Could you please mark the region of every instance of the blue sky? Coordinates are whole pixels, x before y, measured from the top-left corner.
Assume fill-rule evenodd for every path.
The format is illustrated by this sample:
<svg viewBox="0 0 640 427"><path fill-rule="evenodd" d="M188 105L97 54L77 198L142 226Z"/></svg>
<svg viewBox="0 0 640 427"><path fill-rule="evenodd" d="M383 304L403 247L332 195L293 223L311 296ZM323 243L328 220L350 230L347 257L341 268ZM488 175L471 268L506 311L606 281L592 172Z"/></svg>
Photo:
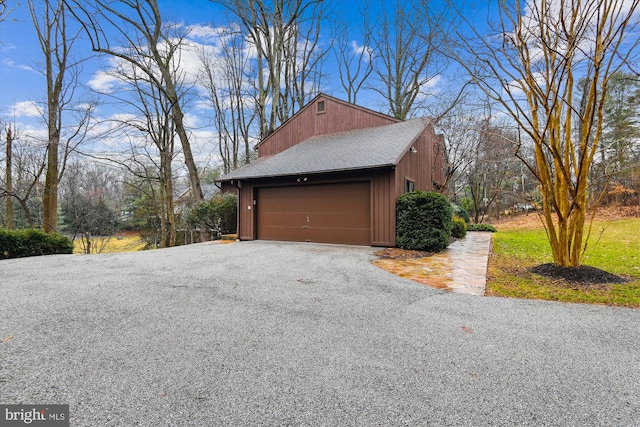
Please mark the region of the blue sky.
<svg viewBox="0 0 640 427"><path fill-rule="evenodd" d="M43 141L46 134L43 120L38 115L37 103L42 103L45 99L46 90L44 77L40 71L43 60L29 12L26 0L20 0L20 7L14 11L9 20L0 24L0 119L4 121L15 121L19 130ZM159 0L163 20L182 23L185 27L196 25L205 26L227 25L228 21L226 9L208 0ZM206 126L207 117L204 111L193 108L187 111L187 120L193 130L193 140L198 156L206 162L215 157L215 149L210 142L214 137L212 129ZM86 97L94 96L89 89L109 87L110 82L101 71L109 68L108 59L95 57L84 62L80 79ZM353 1L332 0L328 2L334 14L343 13L353 24L354 29L360 20L360 9L364 3L369 9L376 3L363 0ZM344 99L337 77L331 73L331 60L323 70L329 72L326 85L323 89L326 93ZM114 108L106 103L98 107L97 116L108 117L115 114L127 114L121 107ZM381 107L380 100L365 96L358 97L358 104L377 110ZM77 57L85 57L91 55L90 48L86 41L80 40L75 47ZM328 45L331 35L328 29L321 35L321 42ZM353 42L357 45L361 45L362 41L354 31ZM197 67L193 62L185 61L185 66ZM194 42L203 42L195 37ZM386 5L392 2L381 2ZM110 147L115 151L118 147ZM8 0L11 5L14 1Z"/></svg>
<svg viewBox="0 0 640 427"><path fill-rule="evenodd" d="M0 120L14 122L19 130L36 138L43 139L46 134L43 120L38 116L42 112L36 106L46 100L46 84L42 72L43 56L38 43L34 27L27 6L27 0L20 0L18 8L14 10L9 19L0 24ZM223 7L207 0L160 0L159 4L165 21L179 22L186 27L194 25L207 26L220 26L228 23L227 12ZM80 84L85 86L81 90L86 96L91 97L90 89L100 88L103 83L110 84L101 72L109 67L108 59L95 57L83 63ZM198 111L190 111L193 128L200 128L200 135L195 136L205 139L211 136L210 131L204 130L206 117L196 117ZM83 57L92 55L87 41L81 40L75 44L76 57ZM108 106L104 104L98 107L97 113L103 117L124 112L116 110L108 111ZM349 2L351 10L347 13L358 13L354 2ZM329 32L323 35L324 43L329 43ZM8 4L16 4L15 0L8 0Z"/></svg>
<svg viewBox="0 0 640 427"><path fill-rule="evenodd" d="M26 0L20 0L20 6L10 15L11 19L0 24L0 116L6 118L16 112L23 115L28 107L23 103L44 99L44 78L38 70L42 61L42 56L31 19L26 6ZM197 25L220 25L227 22L226 11L218 5L207 0L161 0L159 4L165 21L181 22L186 26ZM95 59L85 62L81 83L88 84L97 70L104 67L104 60ZM79 55L90 54L89 47L84 41L76 47ZM348 6L347 13L357 14L358 9L357 2L346 2ZM324 37L329 37L328 32Z"/></svg>
<svg viewBox="0 0 640 427"><path fill-rule="evenodd" d="M26 0L21 0L20 5L11 15L9 20L0 25L0 116L5 117L12 115L14 105L23 106L18 108L17 112L24 112L26 106L21 103L44 99L45 80L42 74L37 70L42 62L42 53L39 47L33 24L26 5ZM221 17L220 7L207 0L186 1L164 0L159 2L164 19L181 22L187 25L212 23ZM81 83L88 84L96 72L106 65L103 59L96 58L84 63ZM90 46L82 40L76 48L78 55L91 55Z"/></svg>

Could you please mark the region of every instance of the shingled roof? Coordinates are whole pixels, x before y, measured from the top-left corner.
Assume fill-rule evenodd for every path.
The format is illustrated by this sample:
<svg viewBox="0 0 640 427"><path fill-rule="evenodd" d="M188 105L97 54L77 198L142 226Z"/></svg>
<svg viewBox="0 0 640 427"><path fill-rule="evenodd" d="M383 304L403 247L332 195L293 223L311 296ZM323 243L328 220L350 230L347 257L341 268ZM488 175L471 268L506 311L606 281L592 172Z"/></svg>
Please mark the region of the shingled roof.
<svg viewBox="0 0 640 427"><path fill-rule="evenodd" d="M256 178L286 176L292 175L368 169L395 166L428 125L429 118L417 118L398 123L313 137L275 155L261 158L222 177L218 181L225 181Z"/></svg>

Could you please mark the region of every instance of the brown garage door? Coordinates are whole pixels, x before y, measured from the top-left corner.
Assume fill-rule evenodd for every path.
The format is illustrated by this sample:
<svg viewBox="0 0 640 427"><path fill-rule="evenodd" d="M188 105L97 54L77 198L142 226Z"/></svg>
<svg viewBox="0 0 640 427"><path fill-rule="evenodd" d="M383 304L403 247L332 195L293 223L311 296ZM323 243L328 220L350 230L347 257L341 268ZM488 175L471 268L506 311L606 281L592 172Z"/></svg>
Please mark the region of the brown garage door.
<svg viewBox="0 0 640 427"><path fill-rule="evenodd" d="M368 181L355 183L295 186L262 188L258 189L256 201L257 239L268 240L302 241L367 245L371 245L370 214L370 194Z"/></svg>

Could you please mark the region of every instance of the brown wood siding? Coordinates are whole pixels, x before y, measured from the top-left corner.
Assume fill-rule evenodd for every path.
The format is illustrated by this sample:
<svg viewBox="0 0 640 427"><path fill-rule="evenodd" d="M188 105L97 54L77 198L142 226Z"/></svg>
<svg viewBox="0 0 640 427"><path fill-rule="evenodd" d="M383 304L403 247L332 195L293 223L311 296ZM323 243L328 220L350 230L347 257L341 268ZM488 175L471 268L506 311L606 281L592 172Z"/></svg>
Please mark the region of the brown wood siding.
<svg viewBox="0 0 640 427"><path fill-rule="evenodd" d="M264 140L258 144L258 157L273 155L283 151L313 136L396 123L399 120L329 97L319 96L316 100L308 105ZM317 104L320 100L325 102L325 112L317 114Z"/></svg>
<svg viewBox="0 0 640 427"><path fill-rule="evenodd" d="M239 214L238 235L241 240L254 240L254 222L253 187L249 184L245 183L241 188L239 193L238 208Z"/></svg>
<svg viewBox="0 0 640 427"><path fill-rule="evenodd" d="M437 142L432 126L428 126L423 134L418 137L413 145L417 152L413 153L409 150L398 163L396 170L396 185L395 189L397 198L406 192L406 183L407 179L414 181L416 190L430 191L434 189L433 184L434 152L435 145Z"/></svg>
<svg viewBox="0 0 640 427"><path fill-rule="evenodd" d="M368 181L334 184L322 184L299 186L288 186L266 187L258 189L256 195L257 204L255 208L257 224L257 238L267 240L300 241L367 245L371 245L370 208L370 186Z"/></svg>
<svg viewBox="0 0 640 427"><path fill-rule="evenodd" d="M372 180L372 232L373 236L372 243L375 246L395 246L395 242L396 232L395 227L396 217L395 213L396 199L394 191L394 174L391 169L382 173L376 174Z"/></svg>

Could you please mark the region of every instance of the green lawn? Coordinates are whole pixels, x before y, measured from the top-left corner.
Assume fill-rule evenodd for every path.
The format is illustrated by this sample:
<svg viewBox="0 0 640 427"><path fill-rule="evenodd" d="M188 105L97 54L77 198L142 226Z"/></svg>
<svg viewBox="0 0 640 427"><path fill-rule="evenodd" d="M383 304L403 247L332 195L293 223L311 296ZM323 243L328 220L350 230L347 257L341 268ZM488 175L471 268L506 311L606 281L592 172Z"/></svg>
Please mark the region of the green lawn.
<svg viewBox="0 0 640 427"><path fill-rule="evenodd" d="M493 254L490 260L487 288L487 295L598 304L640 307L640 218L594 223L582 264L598 268L631 279L628 283L620 284L579 286L560 280L547 278L529 272L528 269L539 264L552 262L551 252L544 229L501 230L493 235Z"/></svg>

